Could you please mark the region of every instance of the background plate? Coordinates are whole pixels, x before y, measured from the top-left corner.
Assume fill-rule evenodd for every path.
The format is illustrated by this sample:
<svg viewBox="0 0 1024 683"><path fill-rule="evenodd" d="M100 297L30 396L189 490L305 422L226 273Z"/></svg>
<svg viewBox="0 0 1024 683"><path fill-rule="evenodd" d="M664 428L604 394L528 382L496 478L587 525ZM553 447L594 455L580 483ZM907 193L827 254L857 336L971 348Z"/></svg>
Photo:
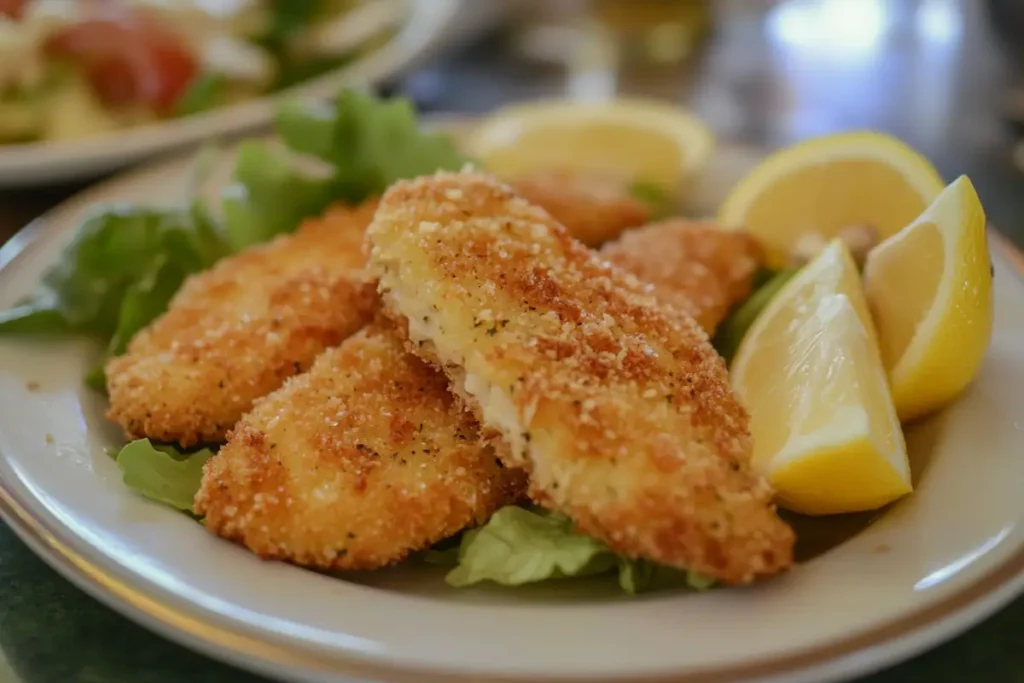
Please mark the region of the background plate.
<svg viewBox="0 0 1024 683"><path fill-rule="evenodd" d="M474 4L464 0L431 0L427 2L408 1L411 16L393 39L383 46L335 70L278 93L194 116L131 128L110 134L63 142L0 145L0 186L19 186L52 183L98 175L154 155L213 139L233 137L270 126L278 101L287 98L327 99L346 86L368 86L396 76L478 24L489 13L466 6Z"/></svg>
<svg viewBox="0 0 1024 683"><path fill-rule="evenodd" d="M870 671L951 636L1005 604L1024 587L1024 463L1019 446L1024 428L1024 284L996 253L996 324L990 353L979 380L958 404L907 434L918 490L865 530L785 576L751 588L695 594L663 593L627 599L601 580L515 591L447 589L438 570L415 565L341 580L281 564L261 562L247 552L207 535L191 519L136 496L122 486L117 468L103 450L121 442L119 431L103 420L104 400L82 387L81 379L97 350L85 342L0 339L0 509L25 541L69 579L134 619L178 641L244 667L277 676L314 681L336 680L340 674L393 680L529 680L820 681ZM92 204L105 201L172 202L188 178L189 160L174 160L100 185L54 211L0 252L0 306L28 293ZM749 152L724 150L707 176L704 201L709 206L753 159Z"/></svg>

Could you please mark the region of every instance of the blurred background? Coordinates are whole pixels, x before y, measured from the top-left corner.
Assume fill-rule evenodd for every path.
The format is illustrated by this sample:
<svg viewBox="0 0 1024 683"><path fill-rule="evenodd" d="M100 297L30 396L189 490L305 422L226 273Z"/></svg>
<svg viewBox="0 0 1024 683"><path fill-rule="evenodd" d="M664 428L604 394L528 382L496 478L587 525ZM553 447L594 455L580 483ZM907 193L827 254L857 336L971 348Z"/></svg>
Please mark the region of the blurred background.
<svg viewBox="0 0 1024 683"><path fill-rule="evenodd" d="M778 147L809 136L842 130L870 128L894 133L929 156L947 179L965 172L975 181L994 223L1013 237L1024 240L1016 218L1024 207L1024 179L1017 136L1024 121L1024 90L1019 89L1024 48L1024 2L1015 0L563 0L517 0L504 23L463 48L401 80L397 89L414 97L424 109L483 112L514 99L550 96L598 99L624 93L667 98L689 106L712 126L721 140L758 147Z"/></svg>
<svg viewBox="0 0 1024 683"><path fill-rule="evenodd" d="M777 147L810 135L868 127L896 134L929 156L946 178L965 172L973 178L996 226L1022 243L1024 235L1014 218L1024 206L1024 149L1016 139L1024 129L1024 2L1015 0L480 0L464 0L442 28L404 27L407 36L433 30L406 63L374 73L374 88L409 96L426 112L482 113L512 101L545 96L596 100L627 94L665 98L688 106L709 122L723 141L759 148ZM428 9L443 4L440 0L338 2L323 0L341 16L362 8L362 21L304 32L278 43L249 41L263 46L290 45L294 54L316 56L299 64L282 62L292 84L345 64L357 41L365 52L384 43L372 27L395 27L410 4ZM14 58L31 31L15 17L26 12L66 14L110 0L1 0L0 13L9 13L0 31L0 84L31 67ZM0 235L7 235L49 206L95 180L95 174L71 182L35 183L32 188L0 189ZM269 54L209 47L218 41L206 40L204 58L220 59L219 68L242 79L220 103L231 103L261 94L260 63ZM251 0L122 0L127 4L161 8L173 20L178 8L236 19ZM297 22L313 4L308 0L280 1ZM208 91L188 93L194 106L210 106ZM189 35L213 31L193 23ZM0 165L12 153L0 145ZM0 102L0 128L9 127Z"/></svg>

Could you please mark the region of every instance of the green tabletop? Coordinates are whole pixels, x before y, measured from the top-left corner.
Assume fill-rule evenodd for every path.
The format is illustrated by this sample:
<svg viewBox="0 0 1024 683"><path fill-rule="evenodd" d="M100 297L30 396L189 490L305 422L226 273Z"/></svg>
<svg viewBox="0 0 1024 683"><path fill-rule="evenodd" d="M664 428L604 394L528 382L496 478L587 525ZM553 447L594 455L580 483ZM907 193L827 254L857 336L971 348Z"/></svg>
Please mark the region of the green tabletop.
<svg viewBox="0 0 1024 683"><path fill-rule="evenodd" d="M7 527L0 523L0 652L7 661L0 658L0 682L37 683L255 683L263 679L230 668L172 644L125 619L69 584L30 552ZM872 683L1024 683L1024 597L967 634L919 658L863 680Z"/></svg>

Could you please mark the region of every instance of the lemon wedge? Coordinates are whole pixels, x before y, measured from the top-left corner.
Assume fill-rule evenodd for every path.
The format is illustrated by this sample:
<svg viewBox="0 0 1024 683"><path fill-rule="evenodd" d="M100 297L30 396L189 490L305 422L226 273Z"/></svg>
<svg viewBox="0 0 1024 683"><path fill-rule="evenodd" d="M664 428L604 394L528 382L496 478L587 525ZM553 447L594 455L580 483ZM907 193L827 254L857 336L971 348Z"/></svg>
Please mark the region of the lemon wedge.
<svg viewBox="0 0 1024 683"><path fill-rule="evenodd" d="M943 189L944 183L929 161L896 138L873 132L851 132L812 139L777 152L758 165L739 182L722 205L718 217L721 226L728 229L745 229L760 239L767 249L771 265L782 267L803 236L820 236L822 244L845 231L868 231L872 242L880 241L899 231L924 210Z"/></svg>
<svg viewBox="0 0 1024 683"><path fill-rule="evenodd" d="M536 171L554 170L600 174L636 182L649 183L676 194L709 160L714 148L714 136L705 124L682 108L660 102L637 99L619 99L606 103L594 104L558 100L542 101L506 107L483 119L467 136L464 142L467 153L479 159L487 169L502 177L511 178Z"/></svg>
<svg viewBox="0 0 1024 683"><path fill-rule="evenodd" d="M883 360L888 371L893 396L899 417L906 422L938 409L958 396L977 375L989 343L993 322L992 270L987 241L985 214L970 179L962 176L949 185L916 220L869 252L865 268L865 290L878 330Z"/></svg>
<svg viewBox="0 0 1024 683"><path fill-rule="evenodd" d="M765 474L775 489L779 505L797 512L815 515L854 512L879 508L911 491L911 479L903 435L891 398L871 319L854 260L842 243L836 239L782 289L753 324L740 345L731 369L733 386L751 414L755 466Z"/></svg>

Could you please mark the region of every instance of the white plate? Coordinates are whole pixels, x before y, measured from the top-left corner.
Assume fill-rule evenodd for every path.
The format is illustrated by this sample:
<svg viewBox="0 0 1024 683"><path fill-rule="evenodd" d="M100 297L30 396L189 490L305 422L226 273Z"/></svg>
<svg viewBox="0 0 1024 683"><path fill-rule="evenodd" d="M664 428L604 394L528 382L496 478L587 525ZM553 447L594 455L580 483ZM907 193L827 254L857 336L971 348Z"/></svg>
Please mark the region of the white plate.
<svg viewBox="0 0 1024 683"><path fill-rule="evenodd" d="M0 146L0 185L9 187L59 182L99 175L154 155L213 139L224 139L269 126L273 119L277 104L285 98L327 99L345 87L367 86L402 73L462 30L464 15L470 11L467 0L408 0L410 15L392 40L381 47L333 71L278 93L193 116L131 128L116 132L77 140Z"/></svg>
<svg viewBox="0 0 1024 683"><path fill-rule="evenodd" d="M96 350L84 342L0 339L0 511L32 548L73 582L139 622L189 646L250 669L293 680L336 681L342 675L389 680L414 681L825 681L861 674L916 653L971 626L1020 593L1024 585L1024 464L1020 448L1024 425L1024 283L1004 256L996 253L996 324L991 350L979 380L958 404L907 434L919 490L858 535L780 578L749 589L717 590L703 594L661 593L628 600L603 583L570 583L520 591L448 589L435 569L411 566L342 580L259 559L204 532L193 520L128 492L103 448L120 443L119 431L103 421L104 400L83 388L80 381ZM132 200L154 202L178 195L189 164L179 160L128 175L93 189L51 213L2 252L0 275L0 306L32 290L42 269L52 262L86 209L95 202ZM742 165L727 151L720 159L719 191Z"/></svg>

